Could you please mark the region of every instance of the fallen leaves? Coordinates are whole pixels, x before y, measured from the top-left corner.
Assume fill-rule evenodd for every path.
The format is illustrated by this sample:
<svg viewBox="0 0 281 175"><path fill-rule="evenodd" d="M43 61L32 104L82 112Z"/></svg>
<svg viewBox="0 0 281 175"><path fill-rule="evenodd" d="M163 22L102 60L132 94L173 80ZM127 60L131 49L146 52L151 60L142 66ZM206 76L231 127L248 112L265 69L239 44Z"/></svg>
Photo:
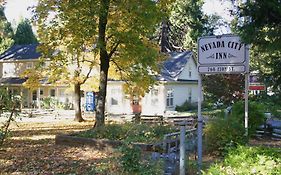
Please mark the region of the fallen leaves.
<svg viewBox="0 0 281 175"><path fill-rule="evenodd" d="M108 151L99 151L89 147L72 147L54 144L54 139L56 134L65 134L88 129L92 127L92 122L78 123L68 121L67 123L59 122L61 123L22 123L17 127L12 127L12 137L4 144L3 151L0 152L0 174L15 175L19 174L22 175L37 175L42 174L46 175L61 174L91 174L96 171L95 168L102 169L104 167L97 168L104 165L110 157L114 157L114 153ZM102 172L97 174L103 174Z"/></svg>

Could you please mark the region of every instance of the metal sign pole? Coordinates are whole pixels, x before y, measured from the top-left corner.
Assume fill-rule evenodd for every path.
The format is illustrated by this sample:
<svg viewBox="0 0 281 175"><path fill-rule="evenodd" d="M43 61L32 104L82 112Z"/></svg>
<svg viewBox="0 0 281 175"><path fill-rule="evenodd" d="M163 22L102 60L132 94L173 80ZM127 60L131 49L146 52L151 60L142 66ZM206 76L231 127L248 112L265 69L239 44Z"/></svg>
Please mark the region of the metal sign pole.
<svg viewBox="0 0 281 175"><path fill-rule="evenodd" d="M245 97L244 95L245 99L245 122L244 120L245 128L245 136L248 136L248 123L249 119L248 102L248 96L249 92L248 94L249 88L249 45L247 45L246 44L245 49L246 55L245 53L246 59L246 65L245 82Z"/></svg>
<svg viewBox="0 0 281 175"><path fill-rule="evenodd" d="M201 173L202 165L202 139L203 121L201 113L201 109L202 95L202 83L201 74L199 74L198 79L198 126L197 130L198 134L197 133L198 143L197 141L198 147L197 146L198 156L198 166L199 174Z"/></svg>
<svg viewBox="0 0 281 175"><path fill-rule="evenodd" d="M245 123L244 121L245 127L245 136L248 136L248 115L249 117L248 112L248 90L249 78L249 74L248 71L245 75Z"/></svg>

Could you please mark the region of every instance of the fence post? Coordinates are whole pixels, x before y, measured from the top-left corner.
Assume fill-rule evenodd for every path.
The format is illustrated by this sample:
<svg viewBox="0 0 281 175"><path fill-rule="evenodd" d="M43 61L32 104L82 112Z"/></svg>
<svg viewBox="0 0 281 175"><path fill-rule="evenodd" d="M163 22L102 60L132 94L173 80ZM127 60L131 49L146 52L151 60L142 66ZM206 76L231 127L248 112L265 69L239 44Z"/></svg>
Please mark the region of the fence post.
<svg viewBox="0 0 281 175"><path fill-rule="evenodd" d="M186 126L185 122L183 122L182 124L181 122L180 131L180 175L185 175L185 149L186 149L185 144L186 127Z"/></svg>

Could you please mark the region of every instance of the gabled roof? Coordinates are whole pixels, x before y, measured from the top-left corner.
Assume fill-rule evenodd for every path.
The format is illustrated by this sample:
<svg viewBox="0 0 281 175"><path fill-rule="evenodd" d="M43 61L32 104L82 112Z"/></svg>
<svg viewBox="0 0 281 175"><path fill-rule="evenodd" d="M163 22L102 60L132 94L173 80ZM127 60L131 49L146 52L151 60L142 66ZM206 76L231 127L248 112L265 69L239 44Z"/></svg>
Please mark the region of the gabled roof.
<svg viewBox="0 0 281 175"><path fill-rule="evenodd" d="M26 82L28 78L14 77L6 77L4 78L0 78L0 85L20 85ZM47 78L45 78L38 81L40 82L38 83L46 85L51 84L50 81L49 83Z"/></svg>
<svg viewBox="0 0 281 175"><path fill-rule="evenodd" d="M38 59L41 55L40 53L36 51L38 44L30 44L26 45L14 45L10 48L0 55L0 61L4 61L23 60Z"/></svg>
<svg viewBox="0 0 281 175"><path fill-rule="evenodd" d="M169 53L170 55L170 57L163 63L159 77L157 77L158 80L165 81L177 81L179 76L183 70L187 63L189 59L192 59L192 52L190 51L187 51L183 52L173 52Z"/></svg>
<svg viewBox="0 0 281 175"><path fill-rule="evenodd" d="M6 85L13 84L19 85L24 83L27 79L27 78L12 77L8 77L10 78L0 78L0 85L3 84L8 84Z"/></svg>

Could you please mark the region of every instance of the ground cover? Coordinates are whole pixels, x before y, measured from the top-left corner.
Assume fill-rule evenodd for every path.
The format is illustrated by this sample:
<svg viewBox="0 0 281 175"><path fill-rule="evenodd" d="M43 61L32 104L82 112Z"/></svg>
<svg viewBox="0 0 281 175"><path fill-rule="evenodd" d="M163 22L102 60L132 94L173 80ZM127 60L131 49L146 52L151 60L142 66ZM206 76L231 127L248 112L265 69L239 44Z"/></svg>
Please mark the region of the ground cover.
<svg viewBox="0 0 281 175"><path fill-rule="evenodd" d="M126 143L139 142L150 144L156 143L162 141L164 137L164 135L170 133L178 131L177 129L168 125L160 125L144 124L126 123L124 124L109 124L102 128L98 128L92 129L85 131L80 132L75 136L90 138L103 139L116 140L126 142Z"/></svg>
<svg viewBox="0 0 281 175"><path fill-rule="evenodd" d="M276 148L260 147L256 147L240 146L236 148L229 151L224 160L218 163L212 165L207 171L202 174L207 175L232 175L239 174L248 175L252 174L263 175L267 174L268 175L274 175L281 174L281 159L280 152L281 154L281 149Z"/></svg>

